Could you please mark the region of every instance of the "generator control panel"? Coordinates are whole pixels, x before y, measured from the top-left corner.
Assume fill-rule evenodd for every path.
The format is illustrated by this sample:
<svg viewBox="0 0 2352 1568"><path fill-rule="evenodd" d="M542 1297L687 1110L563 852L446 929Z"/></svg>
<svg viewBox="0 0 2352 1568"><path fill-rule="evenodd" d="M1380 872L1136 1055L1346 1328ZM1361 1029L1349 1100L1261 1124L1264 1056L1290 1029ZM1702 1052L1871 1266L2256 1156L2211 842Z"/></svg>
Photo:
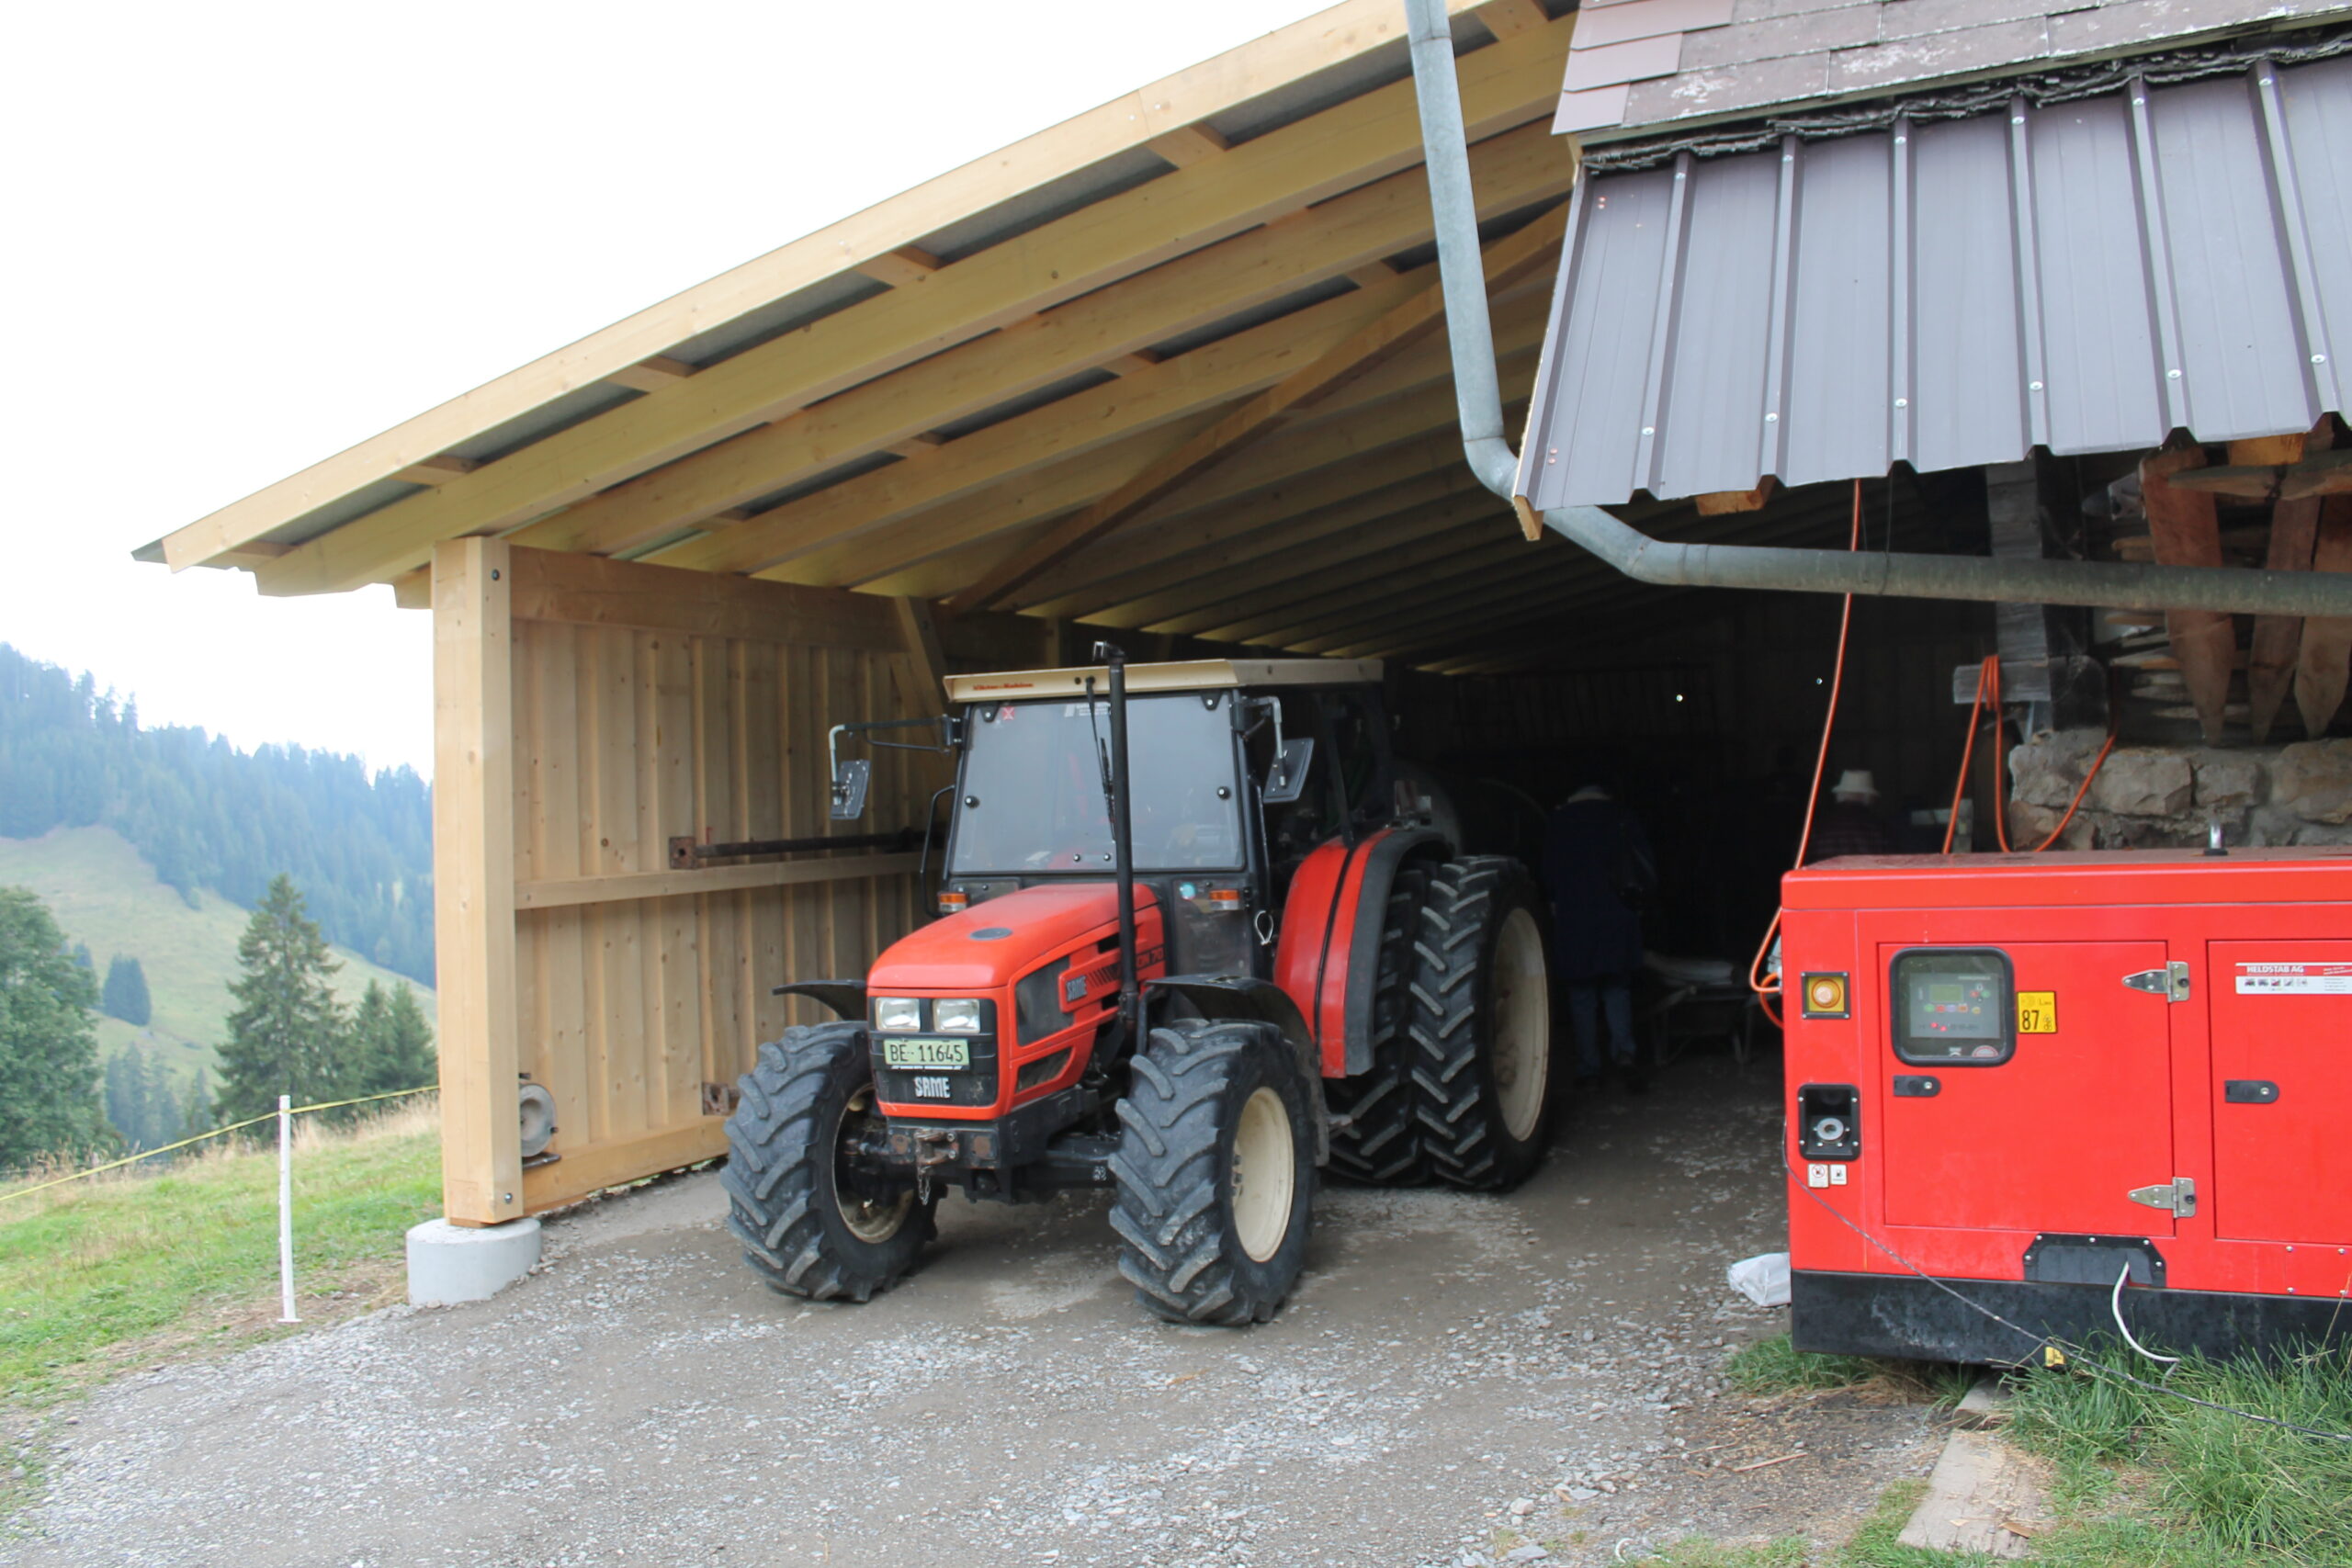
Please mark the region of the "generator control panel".
<svg viewBox="0 0 2352 1568"><path fill-rule="evenodd" d="M1905 1062L1994 1066L2007 1060L2015 1049L2013 975L2008 955L1994 949L1932 949L1902 953L1893 960L1891 990L1898 1001L1893 1039L1896 1055Z"/></svg>

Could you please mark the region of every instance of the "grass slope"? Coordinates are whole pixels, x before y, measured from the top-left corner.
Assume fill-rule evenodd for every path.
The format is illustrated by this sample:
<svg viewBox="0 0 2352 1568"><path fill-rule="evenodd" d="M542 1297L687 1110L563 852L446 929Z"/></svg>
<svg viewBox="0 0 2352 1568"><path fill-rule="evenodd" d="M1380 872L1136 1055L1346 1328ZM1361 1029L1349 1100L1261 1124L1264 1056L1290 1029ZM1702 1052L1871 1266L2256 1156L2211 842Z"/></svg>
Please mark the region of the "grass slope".
<svg viewBox="0 0 2352 1568"><path fill-rule="evenodd" d="M179 1163L164 1174L103 1178L7 1201L0 1214L0 1407L36 1408L107 1376L192 1350L232 1348L277 1332L277 1160L274 1149L215 1145L207 1156ZM338 1132L306 1123L297 1136L294 1158L294 1222L299 1314L308 1322L344 1315L397 1299L405 1229L440 1212L438 1109L426 1098L379 1120Z"/></svg>
<svg viewBox="0 0 2352 1568"><path fill-rule="evenodd" d="M138 957L148 980L154 1010L153 1025L144 1031L112 1019L100 1019L100 1053L107 1055L134 1040L167 1045L163 1057L183 1085L200 1065L209 1066L232 1001L227 987L236 973L236 947L250 913L209 892L199 892L195 908L157 877L134 849L109 828L58 829L38 840L0 840L0 886L28 886L46 902L71 941L86 943L101 980L112 954ZM343 967L334 979L339 995L355 1001L370 979L411 987L430 1018L434 1014L435 992L337 948Z"/></svg>

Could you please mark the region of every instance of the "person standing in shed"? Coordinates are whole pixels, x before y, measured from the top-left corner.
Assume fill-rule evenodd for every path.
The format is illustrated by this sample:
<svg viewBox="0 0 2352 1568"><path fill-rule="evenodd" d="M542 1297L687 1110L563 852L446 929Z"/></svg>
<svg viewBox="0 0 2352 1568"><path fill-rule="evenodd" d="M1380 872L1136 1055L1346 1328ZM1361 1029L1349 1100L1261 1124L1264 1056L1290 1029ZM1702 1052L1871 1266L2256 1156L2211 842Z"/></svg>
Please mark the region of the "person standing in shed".
<svg viewBox="0 0 2352 1568"><path fill-rule="evenodd" d="M1544 867L1555 913L1555 967L1564 985L1578 1051L1577 1077L1581 1084L1595 1082L1611 1066L1629 1093L1646 1092L1633 1023L1632 980L1644 960L1639 909L1657 891L1657 874L1648 839L1637 818L1597 783L1589 783L1571 795L1547 821ZM1607 1038L1606 1064L1601 1048L1604 1025Z"/></svg>

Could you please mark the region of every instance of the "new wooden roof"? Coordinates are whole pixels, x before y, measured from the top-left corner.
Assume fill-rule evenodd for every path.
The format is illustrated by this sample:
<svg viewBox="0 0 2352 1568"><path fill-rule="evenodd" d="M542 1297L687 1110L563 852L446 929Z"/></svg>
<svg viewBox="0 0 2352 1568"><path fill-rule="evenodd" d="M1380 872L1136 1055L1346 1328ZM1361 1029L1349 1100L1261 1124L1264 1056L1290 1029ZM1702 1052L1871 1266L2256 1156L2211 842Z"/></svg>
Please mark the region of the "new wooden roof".
<svg viewBox="0 0 2352 1568"><path fill-rule="evenodd" d="M1510 615L1539 617L1537 586L1564 587L1598 565L1558 539L1529 544L1460 460L1411 85L1396 0L1351 0L978 161L668 299L172 533L143 558L251 570L265 593L306 595L388 581L414 604L435 541L492 534L525 545L1283 649L1442 663L1451 639L1487 649ZM1532 380L1576 151L1551 131L1574 19L1564 0L1453 0L1457 50L1506 377L1522 390Z"/></svg>

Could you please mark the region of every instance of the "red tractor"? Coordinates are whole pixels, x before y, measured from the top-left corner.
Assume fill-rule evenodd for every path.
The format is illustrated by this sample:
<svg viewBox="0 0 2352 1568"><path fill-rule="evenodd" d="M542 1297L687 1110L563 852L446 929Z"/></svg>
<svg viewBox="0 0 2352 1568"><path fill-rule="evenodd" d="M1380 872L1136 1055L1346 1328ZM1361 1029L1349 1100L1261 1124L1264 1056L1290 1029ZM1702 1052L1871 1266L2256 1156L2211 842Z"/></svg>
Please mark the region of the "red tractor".
<svg viewBox="0 0 2352 1568"><path fill-rule="evenodd" d="M957 769L936 919L885 951L864 979L787 984L841 1015L763 1045L729 1123L730 1223L754 1271L780 1292L864 1302L916 1266L943 1191L1017 1202L1068 1190L1111 1190L1124 1273L1145 1306L1169 1320L1241 1325L1271 1317L1299 1277L1318 1166L1382 1185L1436 1180L1479 1190L1512 1186L1541 1160L1551 1107L1553 1043L1542 908L1531 875L1515 860L1464 856L1428 823L1430 801L1389 753L1376 661L1218 660L1127 666L1116 648L1097 644L1098 668L951 677L952 716L937 722ZM835 729L834 817L862 815L868 761L838 758L841 739L891 724Z"/></svg>

